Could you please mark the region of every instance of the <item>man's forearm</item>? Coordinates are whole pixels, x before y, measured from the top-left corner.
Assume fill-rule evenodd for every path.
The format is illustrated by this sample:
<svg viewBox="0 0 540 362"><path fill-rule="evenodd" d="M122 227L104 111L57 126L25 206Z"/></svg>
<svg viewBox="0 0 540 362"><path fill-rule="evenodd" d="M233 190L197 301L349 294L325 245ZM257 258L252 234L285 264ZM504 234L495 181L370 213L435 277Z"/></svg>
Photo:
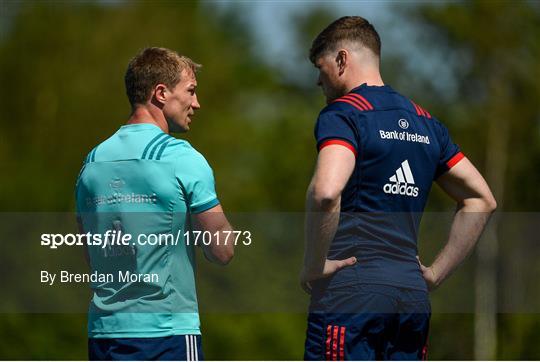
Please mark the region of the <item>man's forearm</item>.
<svg viewBox="0 0 540 362"><path fill-rule="evenodd" d="M227 223L223 225L217 230L211 232L211 241L209 245L204 245L203 250L206 258L210 261L217 264L224 265L228 264L233 257L234 253L234 241L231 235L234 231L231 225L227 222Z"/></svg>
<svg viewBox="0 0 540 362"><path fill-rule="evenodd" d="M305 270L310 274L319 274L323 271L328 251L337 229L339 221L340 202L340 198L333 200L322 200L317 197L310 188L307 195L306 206L305 235L306 235L305 243L304 266Z"/></svg>
<svg viewBox="0 0 540 362"><path fill-rule="evenodd" d="M434 262L431 267L436 279L434 284L440 285L457 267L466 257L474 246L481 235L492 213L492 210L486 211L478 211L474 208L461 207L455 214L447 243Z"/></svg>
<svg viewBox="0 0 540 362"><path fill-rule="evenodd" d="M220 204L211 209L195 215L193 220L195 229L203 232L209 232L211 240L208 245L203 244L203 250L206 258L210 261L218 264L225 265L230 262L234 255L234 243L231 239L231 234L234 230L228 221Z"/></svg>

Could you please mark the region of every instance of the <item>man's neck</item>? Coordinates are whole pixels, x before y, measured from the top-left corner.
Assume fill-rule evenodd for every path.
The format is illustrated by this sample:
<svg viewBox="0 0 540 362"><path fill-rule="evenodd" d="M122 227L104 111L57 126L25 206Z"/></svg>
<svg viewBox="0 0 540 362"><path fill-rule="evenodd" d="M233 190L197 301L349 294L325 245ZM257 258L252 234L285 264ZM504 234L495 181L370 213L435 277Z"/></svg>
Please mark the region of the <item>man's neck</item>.
<svg viewBox="0 0 540 362"><path fill-rule="evenodd" d="M126 123L127 124L139 124L146 123L153 124L159 127L164 133L169 133L169 128L167 122L164 117L162 112L151 108L146 106L136 106Z"/></svg>
<svg viewBox="0 0 540 362"><path fill-rule="evenodd" d="M370 86L383 86L385 85L379 72L372 70L371 71L361 72L350 78L350 80L346 83L347 93L353 89L363 84Z"/></svg>

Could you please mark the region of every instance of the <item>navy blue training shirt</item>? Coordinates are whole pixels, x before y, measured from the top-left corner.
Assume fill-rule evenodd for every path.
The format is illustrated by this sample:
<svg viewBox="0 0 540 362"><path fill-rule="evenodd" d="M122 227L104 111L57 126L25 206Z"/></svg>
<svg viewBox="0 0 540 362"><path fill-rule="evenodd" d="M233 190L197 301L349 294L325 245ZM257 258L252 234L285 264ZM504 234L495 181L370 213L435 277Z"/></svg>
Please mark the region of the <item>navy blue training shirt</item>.
<svg viewBox="0 0 540 362"><path fill-rule="evenodd" d="M354 267L344 268L328 279L319 283L336 285L354 282L383 284L423 290L427 290L417 259L417 239L420 221L433 181L451 168L464 157L457 145L452 142L446 127L424 109L387 86L369 86L363 84L344 96L335 100L321 111L315 129L318 151L329 145L339 144L350 149L356 156L355 168L342 194L340 223L328 255L329 259L342 259L356 255L358 262Z"/></svg>

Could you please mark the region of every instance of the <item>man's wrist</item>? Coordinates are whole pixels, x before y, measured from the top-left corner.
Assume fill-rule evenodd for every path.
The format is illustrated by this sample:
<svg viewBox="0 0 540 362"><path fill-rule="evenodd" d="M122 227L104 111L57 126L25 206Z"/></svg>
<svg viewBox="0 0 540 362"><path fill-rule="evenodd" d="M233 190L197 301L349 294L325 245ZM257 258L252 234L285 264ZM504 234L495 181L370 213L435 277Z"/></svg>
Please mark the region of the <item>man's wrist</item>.
<svg viewBox="0 0 540 362"><path fill-rule="evenodd" d="M434 266L436 265L433 265L429 268L432 274L432 280L434 287L438 287L441 284L442 280L440 272L437 270L439 269Z"/></svg>
<svg viewBox="0 0 540 362"><path fill-rule="evenodd" d="M305 278L306 277L314 277L322 274L324 270L324 262L321 264L316 264L314 265L313 263L309 264L304 264L303 273Z"/></svg>

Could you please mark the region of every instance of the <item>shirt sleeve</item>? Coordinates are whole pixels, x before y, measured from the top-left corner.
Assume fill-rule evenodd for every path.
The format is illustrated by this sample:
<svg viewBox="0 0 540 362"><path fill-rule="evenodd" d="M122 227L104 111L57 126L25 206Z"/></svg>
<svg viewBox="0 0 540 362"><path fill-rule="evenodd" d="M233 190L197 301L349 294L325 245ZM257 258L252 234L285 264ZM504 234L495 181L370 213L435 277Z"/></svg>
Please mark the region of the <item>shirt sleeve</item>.
<svg viewBox="0 0 540 362"><path fill-rule="evenodd" d="M74 189L75 194L76 208L76 215L79 217L81 213L83 213L86 209L85 205L84 204L84 197L83 190L84 192L83 184L82 180L84 171L86 167L88 158L90 157L90 153L85 160L83 162L80 170L78 174L75 186L75 191Z"/></svg>
<svg viewBox="0 0 540 362"><path fill-rule="evenodd" d="M434 179L436 179L456 165L460 161L464 158L464 154L461 151L458 145L453 142L450 136L447 128L441 123L437 121L437 127L439 132L440 155L438 164Z"/></svg>
<svg viewBox="0 0 540 362"><path fill-rule="evenodd" d="M347 115L342 112L330 111L320 113L315 128L315 136L317 143L317 147L318 151L329 145L338 144L349 148L356 156L358 153L358 148L357 133L355 130L353 123Z"/></svg>
<svg viewBox="0 0 540 362"><path fill-rule="evenodd" d="M215 182L213 172L210 166L204 157L195 150L193 150L185 157L181 157L181 161L177 161L176 172L176 176L183 188L186 195L186 199L190 212L195 214L203 212L219 204L215 188Z"/></svg>

